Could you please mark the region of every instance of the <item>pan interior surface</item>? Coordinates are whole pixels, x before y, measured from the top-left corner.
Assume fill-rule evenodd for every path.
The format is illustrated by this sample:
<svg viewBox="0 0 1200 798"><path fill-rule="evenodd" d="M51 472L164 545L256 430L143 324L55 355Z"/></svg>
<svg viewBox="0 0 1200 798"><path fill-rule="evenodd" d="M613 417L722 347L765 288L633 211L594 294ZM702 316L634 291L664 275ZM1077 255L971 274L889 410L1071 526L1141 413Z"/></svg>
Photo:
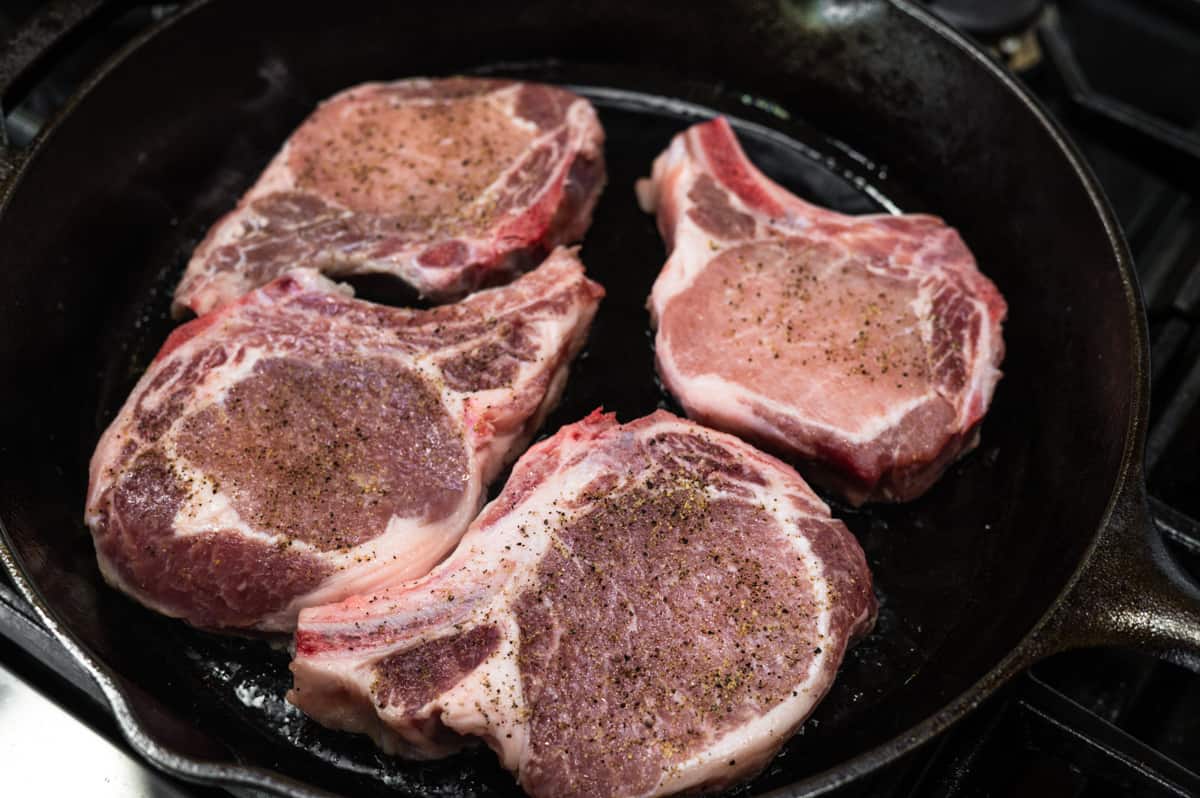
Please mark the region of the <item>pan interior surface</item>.
<svg viewBox="0 0 1200 798"><path fill-rule="evenodd" d="M259 765L339 793L459 796L520 794L486 749L434 762L411 763L385 757L363 738L324 730L286 703L288 654L279 641L210 635L150 613L103 585L81 517L90 451L171 328L169 299L188 256L213 221L249 186L290 131L322 97L362 80L472 71L566 84L593 100L605 128L609 179L581 253L590 275L609 291L560 405L542 430L548 433L602 405L625 421L673 404L655 379L646 297L666 255L652 220L637 208L632 187L675 133L718 112L730 115L752 161L800 197L847 213L932 212L955 224L1011 305L1003 377L978 447L916 503L856 510L832 503L863 545L876 580L881 612L875 631L850 652L829 697L764 773L734 794L754 794L794 784L893 741L973 685L1016 645L1054 599L1095 532L1121 463L1130 399L1128 304L1101 226L1074 174L1008 92L965 69L925 75L892 50L929 35L873 2L835 26L821 3L763 7L731 32L700 13L665 37L669 9L620 4L577 20L550 4L532 4L510 21L496 8L463 24L461 51L378 42L370 30L398 13L384 4L356 3L343 21L291 9L291 32L272 35L269 8L214 1L185 16L123 62L64 118L30 164L0 222L6 268L0 271L0 368L13 396L1 430L0 516L26 575L48 607L118 681L140 725L159 743L196 760ZM771 55L779 36L799 37L809 47ZM237 24L239 40L210 52L225 24ZM723 77L702 60L704 42L720 50ZM171 86L166 63L195 63ZM366 43L341 59L337 39ZM505 59L510 52L546 56L519 64ZM639 47L653 43L661 49L649 65ZM613 27L623 18L634 28L622 40ZM981 142L1008 142L1009 152L988 151ZM567 58L560 39L580 45ZM519 24L541 24L542 39Z"/></svg>

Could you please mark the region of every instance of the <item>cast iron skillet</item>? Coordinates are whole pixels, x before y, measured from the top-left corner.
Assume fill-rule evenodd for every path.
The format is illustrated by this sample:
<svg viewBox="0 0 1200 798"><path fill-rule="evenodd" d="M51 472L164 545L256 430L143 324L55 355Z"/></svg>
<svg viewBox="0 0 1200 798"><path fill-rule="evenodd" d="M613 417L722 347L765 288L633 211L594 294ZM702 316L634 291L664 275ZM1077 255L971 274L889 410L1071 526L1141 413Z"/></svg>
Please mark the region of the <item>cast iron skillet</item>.
<svg viewBox="0 0 1200 798"><path fill-rule="evenodd" d="M95 441L170 328L168 298L188 253L211 222L231 204L317 99L364 80L480 70L568 83L593 97L607 130L610 182L582 254L591 274L610 290L551 430L603 404L627 420L670 402L655 384L644 300L664 254L650 219L637 212L631 186L674 132L719 110L733 117L752 157L796 193L846 211L929 210L956 225L1010 302L1005 374L983 432L983 443L919 502L858 512L837 507L864 545L876 576L882 607L877 631L850 653L832 694L779 758L744 793L790 796L818 792L878 767L929 739L1038 658L1073 647L1111 643L1142 646L1194 664L1200 660L1200 601L1150 533L1141 466L1148 389L1145 320L1128 254L1110 210L1074 147L1019 86L973 46L914 6L902 2L765 0L712 7L686 2L604 2L581 8L551 0L481 3L354 0L315 4L200 0L156 27L96 74L27 153L4 152L10 172L0 191L0 373L7 399L0 421L0 514L4 564L42 619L99 684L133 746L157 766L186 778L285 793L488 795L516 792L487 751L419 765L386 759L360 739L323 730L284 705L287 653L265 641L207 635L144 611L102 584L81 518L88 458ZM43 41L64 32L43 26L7 55L6 100L14 100ZM90 17L77 0L67 6L68 21Z"/></svg>

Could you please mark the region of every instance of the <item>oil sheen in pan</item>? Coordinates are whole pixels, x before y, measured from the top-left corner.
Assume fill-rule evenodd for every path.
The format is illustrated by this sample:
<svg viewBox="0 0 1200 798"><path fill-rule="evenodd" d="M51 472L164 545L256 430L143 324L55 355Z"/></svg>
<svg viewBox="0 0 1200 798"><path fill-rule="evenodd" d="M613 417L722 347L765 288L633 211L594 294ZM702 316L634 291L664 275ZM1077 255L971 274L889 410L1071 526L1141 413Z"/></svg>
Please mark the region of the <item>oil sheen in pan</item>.
<svg viewBox="0 0 1200 798"><path fill-rule="evenodd" d="M737 92L687 81L668 81L610 67L582 67L559 64L500 64L479 72L561 83L588 97L596 106L605 129L608 182L581 253L590 275L608 288L587 348L574 366L564 398L543 429L552 431L602 405L628 421L660 407L680 411L656 380L645 300L665 256L653 219L638 209L632 188L676 132L720 112L730 117L750 157L770 176L804 199L847 213L912 212L926 210L919 198L890 179L885 168L816 130L774 103ZM802 730L758 779L732 794L771 789L835 763L855 729L855 722L893 690L904 689L967 610L966 587L988 558L992 544L986 530L957 530L933 500L902 506L855 510L830 502L862 542L873 571L881 604L876 631L851 651L831 692ZM183 655L162 665L176 670L178 689L195 690L197 714L215 703L242 720L264 747L280 756L280 768L301 779L330 765L355 773L358 794L466 796L520 794L490 752L479 748L435 762L399 762L383 755L363 737L329 731L311 722L282 699L290 684L287 653L279 643L207 634L142 612L158 651L168 638ZM223 179L191 219L180 220L180 235L162 255L164 266L120 329L102 370L96 435L113 416L171 327L167 313L172 289L191 250L210 222L234 203L272 153L260 153L238 165L238 179ZM995 459L985 432L983 446L959 467L986 468ZM366 299L393 299L364 284L358 290ZM942 481L955 481L955 468Z"/></svg>

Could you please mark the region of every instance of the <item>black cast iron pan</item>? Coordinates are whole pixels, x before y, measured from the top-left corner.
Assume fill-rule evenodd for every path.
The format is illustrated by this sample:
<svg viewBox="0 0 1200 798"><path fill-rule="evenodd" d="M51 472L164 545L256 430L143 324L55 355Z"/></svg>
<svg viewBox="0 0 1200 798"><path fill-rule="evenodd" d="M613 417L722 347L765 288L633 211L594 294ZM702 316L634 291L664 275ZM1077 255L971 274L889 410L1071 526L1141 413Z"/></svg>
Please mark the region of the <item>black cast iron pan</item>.
<svg viewBox="0 0 1200 798"><path fill-rule="evenodd" d="M732 116L752 158L797 194L845 211L932 211L956 225L1010 303L1005 371L979 447L919 502L859 511L836 508L863 542L876 576L882 607L877 631L851 652L831 694L802 732L743 794L810 795L870 771L931 738L1032 662L1067 648L1104 644L1139 645L1192 664L1200 663L1200 601L1149 530L1141 464L1148 391L1145 320L1129 257L1111 212L1075 149L1015 81L959 36L905 2L765 0L724 5L622 1L576 6L553 1L412 3L356 0L317 4L204 0L187 5L99 70L27 152L3 152L8 173L0 192L0 372L6 403L0 418L0 515L4 564L46 624L99 684L133 746L158 766L189 779L300 794L483 796L516 792L486 751L421 765L386 759L361 739L320 729L284 704L287 653L265 641L211 636L146 612L102 584L81 518L88 457L97 438L170 328L168 298L188 254L211 222L249 185L288 133L321 98L359 81L476 70L567 83L592 97L607 129L610 182L582 252L591 274L609 288L589 345L549 430L603 405L629 420L669 402L654 381L645 299L664 254L651 220L637 210L631 188L675 131L717 111ZM6 54L5 100L15 100L49 41L68 29L43 26ZM76 0L65 5L69 20L97 19Z"/></svg>

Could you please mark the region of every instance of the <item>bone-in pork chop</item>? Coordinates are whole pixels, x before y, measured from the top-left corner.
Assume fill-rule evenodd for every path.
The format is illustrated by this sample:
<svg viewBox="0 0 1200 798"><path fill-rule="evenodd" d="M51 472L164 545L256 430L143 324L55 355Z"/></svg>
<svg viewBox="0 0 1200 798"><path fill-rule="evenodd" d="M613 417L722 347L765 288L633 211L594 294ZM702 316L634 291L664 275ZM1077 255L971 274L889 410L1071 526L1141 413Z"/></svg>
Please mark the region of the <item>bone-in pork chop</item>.
<svg viewBox="0 0 1200 798"><path fill-rule="evenodd" d="M792 468L734 438L660 411L627 425L600 413L565 428L522 455L501 495L484 509L452 556L421 580L301 613L289 700L327 726L369 734L388 752L425 757L447 754L468 735L485 739L530 795L556 798L658 795L727 785L761 769L827 692L849 642L872 627L875 610L870 574L857 542Z"/></svg>
<svg viewBox="0 0 1200 798"><path fill-rule="evenodd" d="M581 239L604 181L603 132L589 102L567 91L546 85L476 78L450 78L365 84L339 93L322 104L295 132L236 208L217 222L192 256L175 296L177 314L186 306L200 315L233 300L298 265L315 268L330 276L385 274L400 278L430 301L453 300L483 285L494 285L537 263L555 246Z"/></svg>
<svg viewBox="0 0 1200 798"><path fill-rule="evenodd" d="M294 270L229 306L183 325L172 334L101 439L92 460L86 513L102 572L109 582L151 608L202 627L291 630L300 608L334 601L422 575L451 550L481 506L486 486L527 442L562 392L570 359L580 350L603 290L586 278L575 253L560 248L535 270L507 286L480 292L460 303L423 311L396 309L357 300L313 270Z"/></svg>
<svg viewBox="0 0 1200 798"><path fill-rule="evenodd" d="M804 202L767 178L749 162L725 119L719 118L680 133L654 163L652 177L637 186L644 209L655 212L670 255L651 292L650 309L657 325L656 358L662 381L693 419L742 436L794 461L810 479L837 490L855 504L868 500L909 501L926 491L953 460L976 446L979 425L992 398L1004 350L1000 329L1007 307L993 283L982 274L957 232L935 216L847 216Z"/></svg>

